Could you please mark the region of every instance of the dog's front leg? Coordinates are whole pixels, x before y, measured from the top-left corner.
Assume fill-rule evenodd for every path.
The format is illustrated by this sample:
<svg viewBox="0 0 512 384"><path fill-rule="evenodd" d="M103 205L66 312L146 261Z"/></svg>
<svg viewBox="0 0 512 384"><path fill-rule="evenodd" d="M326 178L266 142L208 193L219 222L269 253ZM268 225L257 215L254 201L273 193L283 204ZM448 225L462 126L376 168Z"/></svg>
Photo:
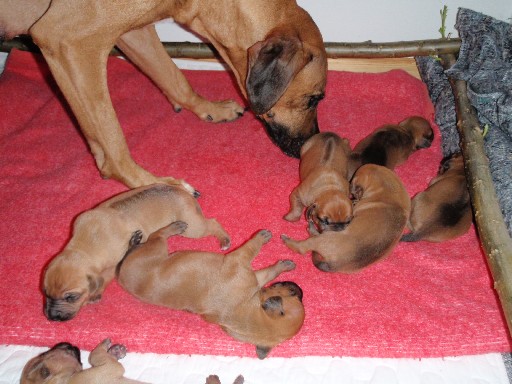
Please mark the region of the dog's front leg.
<svg viewBox="0 0 512 384"><path fill-rule="evenodd" d="M236 263L240 263L245 266L250 266L251 261L257 256L261 249L263 245L269 242L272 236L271 232L267 230L261 230L257 233L243 245L234 251L228 254L227 257L230 257Z"/></svg>
<svg viewBox="0 0 512 384"><path fill-rule="evenodd" d="M202 120L212 122L232 121L242 116L244 112L244 108L231 100L212 102L205 99L196 93L192 88L181 71L177 67L164 49L153 25L149 25L142 28L130 31L121 36L116 44L128 58L158 86L172 104L176 112L180 111L182 107L189 110L195 114Z"/></svg>
<svg viewBox="0 0 512 384"><path fill-rule="evenodd" d="M296 266L294 262L290 260L280 260L273 265L256 271L255 270L255 274L260 288L264 286L271 281L284 272L293 270Z"/></svg>

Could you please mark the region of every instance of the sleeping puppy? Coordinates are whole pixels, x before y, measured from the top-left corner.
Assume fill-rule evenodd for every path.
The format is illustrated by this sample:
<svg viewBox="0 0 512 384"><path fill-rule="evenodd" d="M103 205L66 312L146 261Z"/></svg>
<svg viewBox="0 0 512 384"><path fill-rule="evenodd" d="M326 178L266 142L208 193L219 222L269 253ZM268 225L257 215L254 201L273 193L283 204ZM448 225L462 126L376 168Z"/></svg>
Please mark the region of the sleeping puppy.
<svg viewBox="0 0 512 384"><path fill-rule="evenodd" d="M118 361L126 355L126 348L121 344L111 345L110 339L106 339L97 346L89 355L89 361L91 368L83 370L80 355L80 350L69 343L59 343L49 350L29 360L23 369L20 384L27 384L49 383L62 384L89 384L93 383L98 384L111 384L115 383L122 384L145 384L139 381L128 379L123 376L125 371L123 367Z"/></svg>
<svg viewBox="0 0 512 384"><path fill-rule="evenodd" d="M463 158L461 154L457 153L443 160L437 176L430 183L426 190L417 194L412 200L411 214L408 225L411 232L402 236L401 240L409 242L423 240L433 242L439 242L452 239L465 234L470 228L472 221L472 213L465 175Z"/></svg>
<svg viewBox="0 0 512 384"><path fill-rule="evenodd" d="M151 234L146 242L139 245L141 235L135 234L131 242L133 247L118 266L118 279L121 286L136 297L145 302L175 309L187 311L201 315L206 321L220 325L230 335L240 341L255 344L258 358L264 358L274 346L294 336L301 328L304 318L301 289L293 282L275 283L265 288L266 284L283 272L293 270L296 265L290 260L281 260L271 266L255 271L251 268L251 262L258 254L262 246L270 240L271 233L263 229L238 249L226 255L195 251L179 251L168 255L168 236L180 234L192 226L178 221Z"/></svg>
<svg viewBox="0 0 512 384"><path fill-rule="evenodd" d="M99 300L106 286L115 276L115 267L127 252L130 239L135 231L140 231L144 240L154 231L177 220L182 220L191 226L182 234L187 237L196 238L212 235L219 239L222 249L227 249L230 244L229 236L216 220L205 218L197 201L184 188L165 184L155 184L124 192L79 215L74 222L72 237L63 250L48 265L43 276L43 290L46 300L44 311L47 318L51 320L64 321L73 318L83 305Z"/></svg>
<svg viewBox="0 0 512 384"><path fill-rule="evenodd" d="M351 150L347 139L342 139L334 133L327 132L314 135L304 144L301 150L301 158L299 171L300 175L300 183L292 192L290 196L290 209L283 219L290 221L298 221L304 208L307 207L306 216L309 223L310 232L321 232L328 230L340 231L352 220L352 203L349 197L349 183L347 178L348 166L348 160Z"/></svg>
<svg viewBox="0 0 512 384"><path fill-rule="evenodd" d="M410 210L410 198L403 184L394 172L385 167L372 164L367 164L360 167L356 172L351 182L351 191L355 199L352 222L341 232L325 232L301 241L291 239L285 235L281 236L285 244L292 250L302 254L312 251L312 259L315 266L319 269L326 272L342 272L347 273L356 272L383 258L389 254L398 242L406 225Z"/></svg>
<svg viewBox="0 0 512 384"><path fill-rule="evenodd" d="M363 139L354 147L349 164L349 179L359 166L370 163L384 166L393 169L397 166L405 162L412 153L419 149L430 147L434 137L434 133L428 121L422 117L418 116L414 116L404 120L397 125L385 125L376 129L375 131Z"/></svg>

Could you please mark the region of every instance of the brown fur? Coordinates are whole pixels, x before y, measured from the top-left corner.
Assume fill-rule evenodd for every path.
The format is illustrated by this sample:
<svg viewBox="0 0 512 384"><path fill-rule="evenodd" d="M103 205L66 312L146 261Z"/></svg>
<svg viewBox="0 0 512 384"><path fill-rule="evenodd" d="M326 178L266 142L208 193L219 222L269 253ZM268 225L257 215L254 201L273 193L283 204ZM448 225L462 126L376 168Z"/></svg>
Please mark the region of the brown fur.
<svg viewBox="0 0 512 384"><path fill-rule="evenodd" d="M72 319L83 305L99 300L106 286L115 277L115 267L128 250L129 242L134 232L139 231L144 239L161 227L177 220L184 221L190 225L184 236L196 238L212 235L218 238L223 249L227 249L230 244L229 236L215 219L205 219L198 203L190 194L180 187L163 184L155 184L122 193L79 215L74 222L72 237L63 250L49 264L44 272L43 291L46 297L45 314L49 319L62 321Z"/></svg>
<svg viewBox="0 0 512 384"><path fill-rule="evenodd" d="M30 34L44 56L55 79L77 119L103 177L117 179L132 188L157 182L180 183L192 193L194 189L184 181L171 178L158 178L139 166L132 158L108 93L106 67L108 54L115 45L161 89L177 111L186 108L205 121L217 122L234 120L243 114L244 108L233 101L210 102L194 92L186 79L166 53L153 26L154 22L170 17L209 40L232 69L241 91L247 98L252 109L263 122L271 139L287 154L298 156L301 144L318 131L316 114L318 101L323 98L326 83L327 61L321 34L310 16L292 0L243 0L239 1L219 0L134 0L130 1L90 0L81 1L70 7L67 0L2 0L0 4L0 38L10 38L18 34Z"/></svg>
<svg viewBox="0 0 512 384"><path fill-rule="evenodd" d="M440 242L456 238L466 233L470 228L472 221L472 213L469 194L465 177L463 157L460 153L442 161L437 177L431 180L427 189L417 194L412 200L412 207L408 227L412 231L402 237L401 241L416 241L423 240L433 242Z"/></svg>
<svg viewBox="0 0 512 384"><path fill-rule="evenodd" d="M262 246L270 240L272 234L265 230L259 232L238 249L226 255L194 251L177 251L168 256L167 237L180 233L188 227L182 222L176 222L153 233L145 243L133 247L119 266L118 271L118 280L122 287L142 301L175 309L188 311L201 315L206 321L220 325L228 334L238 340L256 345L257 357L264 358L273 347L295 335L301 328L304 318L304 309L302 303L302 292L296 284L290 282L273 284L268 287L263 287L283 272L294 269L295 265L292 261L282 260L271 266L257 271L252 270L251 262L258 254Z"/></svg>
<svg viewBox="0 0 512 384"><path fill-rule="evenodd" d="M302 241L294 240L282 234L282 239L289 248L301 254L312 251L314 265L322 271L331 272L356 272L383 258L389 254L398 242L409 217L410 207L410 199L402 183L394 172L385 167L371 164L367 164L360 167L355 174L351 183L351 191L356 200L353 211L353 218L349 225L342 232L325 232Z"/></svg>
<svg viewBox="0 0 512 384"><path fill-rule="evenodd" d="M126 355L126 348L120 344L112 345L108 338L101 343L90 353L89 358L90 368L83 370L80 358L80 352L78 348L68 343L60 343L49 350L35 357L28 361L23 370L21 378L21 384L41 384L45 383L60 384L145 384L139 381L128 379L123 376L125 371L123 366L117 361Z"/></svg>
<svg viewBox="0 0 512 384"><path fill-rule="evenodd" d="M315 135L308 140L301 149L300 176L300 183L292 192L290 196L290 209L283 219L290 221L298 221L304 209L307 206L307 218L310 224L310 230L322 232L326 230L341 230L352 220L352 203L350 199L349 182L347 178L348 168L348 160L351 150L347 139L342 139L334 133L326 132Z"/></svg>
<svg viewBox="0 0 512 384"><path fill-rule="evenodd" d="M376 129L376 130L356 144L353 150L349 165L349 179L359 166L366 164L375 164L384 166L393 169L407 160L412 153L419 149L430 147L434 137L434 133L428 121L422 117L418 116L413 116L404 120L397 125L385 125Z"/></svg>

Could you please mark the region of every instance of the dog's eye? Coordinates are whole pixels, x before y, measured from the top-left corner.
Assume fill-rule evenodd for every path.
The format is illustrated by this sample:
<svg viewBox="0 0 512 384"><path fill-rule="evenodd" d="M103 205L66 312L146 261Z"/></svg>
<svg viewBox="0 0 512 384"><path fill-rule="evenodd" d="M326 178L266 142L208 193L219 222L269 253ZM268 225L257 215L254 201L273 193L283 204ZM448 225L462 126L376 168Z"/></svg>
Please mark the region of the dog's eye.
<svg viewBox="0 0 512 384"><path fill-rule="evenodd" d="M64 300L69 303L73 303L77 301L80 297L82 295L74 293L71 293L64 296Z"/></svg>
<svg viewBox="0 0 512 384"><path fill-rule="evenodd" d="M328 225L329 223L329 218L325 217L320 218L320 216L318 219L320 223L324 225Z"/></svg>
<svg viewBox="0 0 512 384"><path fill-rule="evenodd" d="M310 109L316 108L319 102L323 99L325 95L322 92L321 94L311 95L309 97L308 101L307 108Z"/></svg>

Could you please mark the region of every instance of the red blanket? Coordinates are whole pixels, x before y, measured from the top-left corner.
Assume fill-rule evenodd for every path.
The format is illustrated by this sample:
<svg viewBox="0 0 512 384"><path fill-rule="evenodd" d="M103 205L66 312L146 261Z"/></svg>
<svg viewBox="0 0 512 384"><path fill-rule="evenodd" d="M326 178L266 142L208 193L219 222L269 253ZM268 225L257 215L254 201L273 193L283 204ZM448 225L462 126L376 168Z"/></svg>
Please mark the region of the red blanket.
<svg viewBox="0 0 512 384"><path fill-rule="evenodd" d="M250 112L236 122L216 125L201 122L187 110L176 114L161 92L146 78L125 61L112 57L109 62L108 79L113 101L133 156L142 166L156 174L184 178L203 193L199 200L206 216L217 218L231 235L233 247L239 246L258 230L266 227L275 235L252 264L256 268L266 266L281 258L292 258L298 267L278 279L296 281L303 289L307 320L297 336L275 348L270 355L284 357L314 355L390 357L425 357L510 351L510 341L490 275L474 229L461 238L440 244L422 242L400 244L387 259L353 275L323 273L313 267L309 256L303 257L288 250L278 237L283 233L300 239L307 236L305 222L289 223L281 219L288 209L288 196L298 181L298 160L285 156L268 139L262 126ZM102 180L74 119L40 56L13 51L0 78L0 235L2 239L1 270L0 344L50 345L67 340L89 350L106 337L125 343L131 351L166 353L255 356L254 347L229 338L218 326L207 323L195 315L141 303L112 282L99 303L84 307L75 319L62 323L50 322L43 316L40 283L43 267L69 240L71 225L77 214L124 190L124 186L113 180ZM382 74L329 73L326 99L319 106L319 123L322 131L332 131L349 138L352 145L380 124L397 122L411 115L421 115L433 122L433 110L424 84L401 70ZM435 126L437 136L432 147L417 152L397 170L411 196L423 189L436 172L441 158L439 133ZM199 71L185 74L199 93L211 99L234 98L243 102L228 73ZM218 251L218 243L212 238L196 240L172 238L169 249L189 248Z"/></svg>

